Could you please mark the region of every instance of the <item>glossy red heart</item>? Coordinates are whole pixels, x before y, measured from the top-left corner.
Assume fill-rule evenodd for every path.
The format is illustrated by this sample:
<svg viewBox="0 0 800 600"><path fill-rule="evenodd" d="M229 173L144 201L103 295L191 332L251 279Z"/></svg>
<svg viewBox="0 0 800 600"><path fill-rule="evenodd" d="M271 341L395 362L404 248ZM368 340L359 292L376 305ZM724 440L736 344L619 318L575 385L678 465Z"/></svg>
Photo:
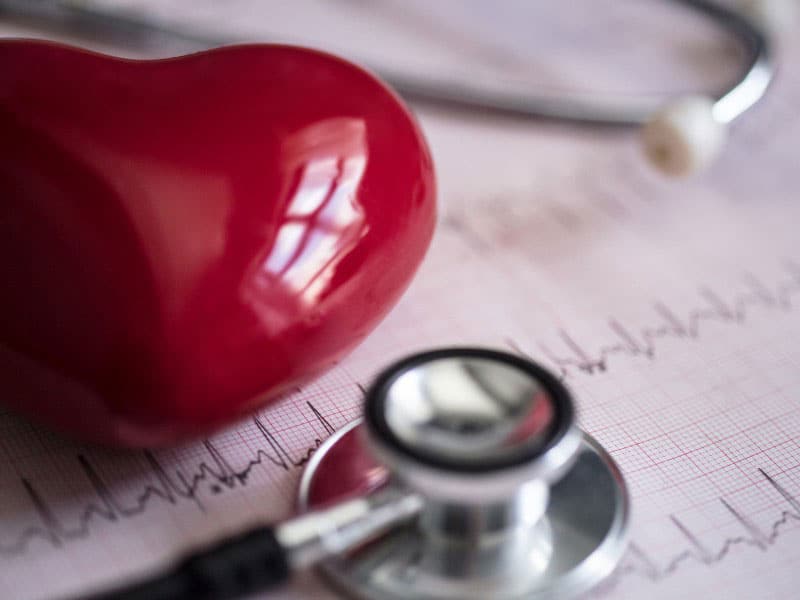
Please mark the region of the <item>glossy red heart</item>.
<svg viewBox="0 0 800 600"><path fill-rule="evenodd" d="M435 217L433 163L419 128L398 98L370 74L335 57L299 48L259 45L231 47L174 59L151 61L122 60L47 43L7 41L0 43L0 274L4 283L0 309L0 401L18 412L82 439L133 446L157 445L207 432L258 407L330 367L369 333L406 288L431 239Z"/></svg>

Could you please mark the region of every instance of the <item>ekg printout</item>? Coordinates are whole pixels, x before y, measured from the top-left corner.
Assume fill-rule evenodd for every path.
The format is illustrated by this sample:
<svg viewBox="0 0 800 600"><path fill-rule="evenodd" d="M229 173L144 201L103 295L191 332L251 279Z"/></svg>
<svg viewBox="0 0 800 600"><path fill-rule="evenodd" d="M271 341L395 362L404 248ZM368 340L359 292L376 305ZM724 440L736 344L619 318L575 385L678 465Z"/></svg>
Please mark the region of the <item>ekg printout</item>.
<svg viewBox="0 0 800 600"><path fill-rule="evenodd" d="M800 42L782 40L783 69L766 100L735 126L723 157L707 172L690 180L668 181L647 170L629 134L416 106L436 159L440 188L440 220L432 247L414 283L392 313L355 352L325 376L277 404L210 438L159 451L117 452L72 443L9 414L0 414L0 598L36 600L79 593L157 568L187 548L253 522L283 518L291 514L297 480L308 457L325 438L359 414L360 390L383 365L412 351L453 344L489 345L530 356L557 372L576 395L580 424L610 451L625 475L632 497L631 545L615 575L588 596L605 600L710 598L790 600L800 595L800 117ZM312 575L303 575L288 588L264 598L332 598Z"/></svg>

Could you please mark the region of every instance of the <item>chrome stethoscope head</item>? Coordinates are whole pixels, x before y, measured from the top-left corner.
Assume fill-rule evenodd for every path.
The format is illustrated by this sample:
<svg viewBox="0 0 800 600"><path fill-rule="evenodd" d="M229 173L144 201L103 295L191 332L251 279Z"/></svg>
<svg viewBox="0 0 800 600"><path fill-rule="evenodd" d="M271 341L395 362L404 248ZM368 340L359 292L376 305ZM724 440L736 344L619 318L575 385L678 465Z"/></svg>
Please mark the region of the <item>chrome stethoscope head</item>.
<svg viewBox="0 0 800 600"><path fill-rule="evenodd" d="M545 503L547 485L561 478L574 461L582 436L573 423L573 407L567 392L552 375L533 363L505 353L479 349L449 349L415 355L388 368L368 391L365 404L364 421L370 447L380 462L390 468L395 479L430 500L447 504L484 504L503 501L529 483L536 483L542 490Z"/></svg>
<svg viewBox="0 0 800 600"><path fill-rule="evenodd" d="M385 369L367 393L363 418L330 437L312 456L298 489L301 515L278 524L256 526L191 553L162 573L94 597L98 600L173 598L192 600L242 597L285 582L292 571L315 565L344 594L370 600L509 600L537 598L566 598L589 589L612 571L624 553L629 501L619 470L599 445L575 426L571 397L563 385L543 368L518 356L486 349L454 348L414 355Z"/></svg>
<svg viewBox="0 0 800 600"><path fill-rule="evenodd" d="M544 368L515 355L485 349L455 348L414 355L387 368L366 393L364 418L335 435L316 452L301 481L299 503L303 511L373 489L375 501L369 512L403 514L391 527L380 527L380 535L322 562L321 570L341 591L362 599L439 599L567 597L589 589L614 568L624 551L629 503L621 475L609 456L575 426L572 400L566 388Z"/></svg>

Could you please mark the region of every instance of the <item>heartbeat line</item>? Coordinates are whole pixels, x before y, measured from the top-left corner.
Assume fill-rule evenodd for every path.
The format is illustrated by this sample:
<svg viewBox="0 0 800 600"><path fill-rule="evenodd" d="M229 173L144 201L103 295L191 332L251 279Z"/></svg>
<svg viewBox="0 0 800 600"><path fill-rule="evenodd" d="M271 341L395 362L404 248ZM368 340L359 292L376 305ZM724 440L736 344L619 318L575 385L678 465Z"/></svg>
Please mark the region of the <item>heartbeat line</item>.
<svg viewBox="0 0 800 600"><path fill-rule="evenodd" d="M800 500L760 467L758 472L765 480L786 502L788 509L782 511L765 532L759 529L748 516L743 514L722 497L718 499L724 507L742 527L744 534L724 539L717 548L711 549L704 543L681 521L674 515L670 516L670 520L674 526L688 542L689 547L679 552L660 564L652 558L636 543L631 543L627 555L612 577L597 590L598 595L603 595L616 587L623 578L636 575L653 582L657 582L675 573L683 564L692 562L710 566L720 562L737 547L751 547L766 551L775 544L784 530L793 522L800 522Z"/></svg>
<svg viewBox="0 0 800 600"><path fill-rule="evenodd" d="M771 288L752 275L746 278L747 290L739 292L729 299L725 299L709 287L701 287L699 294L702 305L691 309L683 315L661 302L656 302L653 307L659 322L633 332L617 319L611 318L607 324L614 341L593 351L589 350L581 344L566 330L559 330L558 335L563 346L562 352L555 352L550 345L539 344L542 353L557 369L561 377L565 378L575 372L591 375L605 372L609 367L610 360L616 356L642 357L649 360L655 360L658 342L666 338L695 340L700 337L703 323L714 322L732 325L743 325L754 307L765 308L789 313L795 310L794 296L800 295L800 266L787 262L786 267L790 277ZM514 340L506 340L507 344L519 354L529 356Z"/></svg>
<svg viewBox="0 0 800 600"><path fill-rule="evenodd" d="M747 290L741 291L726 299L708 287L701 288L699 295L702 304L680 314L663 303L656 302L653 309L659 321L634 332L614 318L608 320L608 329L615 340L592 351L581 344L564 329L557 332L563 345L563 352L554 352L550 346L539 344L542 354L557 368L563 380L574 374L599 375L608 371L612 358L626 356L655 360L659 341L666 338L692 340L700 339L703 324L710 322L739 326L744 324L754 308L778 310L785 313L793 312L796 307L796 298L800 293L800 266L788 261L784 267L789 277L770 288L753 275L746 278ZM670 521L688 541L691 546L659 564L634 542L630 544L628 552L622 564L608 580L596 591L600 595L613 588L625 577L637 575L653 582L659 581L677 572L683 564L693 562L710 566L720 562L737 547L753 547L765 551L772 547L786 528L793 522L800 522L800 501L764 470L759 468L759 472L771 487L777 491L787 504L788 509L781 512L765 533L723 497L718 500L743 528L743 535L725 539L716 551L706 547L676 515L670 516ZM530 358L530 354L509 338L506 342L516 353Z"/></svg>
<svg viewBox="0 0 800 600"><path fill-rule="evenodd" d="M152 452L146 450L143 455L158 484L147 484L129 505L117 498L88 457L82 453L76 456L79 465L95 494L95 500L85 505L74 524L68 526L62 522L37 488L29 479L22 477L22 485L42 524L29 526L13 541L6 543L0 542L0 557L10 558L27 553L33 540L42 540L57 548L66 543L90 537L92 524L99 520L115 522L142 514L157 500L173 505L189 500L204 510L199 493L205 483L212 494L218 494L227 489L246 486L254 467L269 465L287 471L304 466L323 440L317 437L308 449L298 457L293 457L277 437L267 428L259 417L255 416L253 421L264 441L264 447L257 450L253 458L240 470L234 469L221 451L207 438L202 443L210 458L199 463L189 477L178 471L174 476L169 474ZM332 434L336 428L308 401L306 405L327 435Z"/></svg>
<svg viewBox="0 0 800 600"><path fill-rule="evenodd" d="M76 458L95 495L95 500L86 504L73 524L65 525L29 478L22 478L23 487L41 523L30 526L10 542L0 542L0 557L11 558L26 555L35 539L43 541L56 548L91 535L92 525L99 520L115 522L142 514L157 500L173 505L189 501L204 509L199 492L206 489L215 494L245 486L254 468L261 466L291 470L304 466L323 440L318 437L300 456L293 456L257 415L252 419L265 444L241 470L234 469L219 449L209 440L202 441L209 458L199 463L189 477L178 471L171 476L152 452L145 451L143 455L157 483L146 485L130 504L124 504L114 493L87 456L79 453ZM662 303L656 303L654 308L660 322L633 333L616 319L609 319L608 326L616 341L602 346L592 354L565 331L558 332L567 352L559 355L542 344L541 349L565 377L576 371L596 376L608 370L610 359L615 356L639 356L651 360L656 358L658 341L668 337L690 340L700 337L703 323L713 321L735 325L744 324L753 307L773 308L786 312L794 311L793 298L800 293L800 267L792 263L786 267L791 277L769 288L754 277L748 278L748 289L726 300L707 287L699 292L704 305L691 309L682 316ZM754 547L765 551L772 547L791 522L800 522L800 501L764 470L759 468L760 475L785 499L789 509L782 511L765 533L724 498L719 501L743 527L744 534L726 539L716 550L711 550L673 514L670 521L688 541L690 547L659 563L653 559L636 543L632 543L622 565L600 591L615 586L622 578L637 575L656 582L676 573L682 565L692 562L710 565L720 562L736 547ZM305 405L328 436L336 428L308 401ZM526 354L514 341L507 341L520 354Z"/></svg>

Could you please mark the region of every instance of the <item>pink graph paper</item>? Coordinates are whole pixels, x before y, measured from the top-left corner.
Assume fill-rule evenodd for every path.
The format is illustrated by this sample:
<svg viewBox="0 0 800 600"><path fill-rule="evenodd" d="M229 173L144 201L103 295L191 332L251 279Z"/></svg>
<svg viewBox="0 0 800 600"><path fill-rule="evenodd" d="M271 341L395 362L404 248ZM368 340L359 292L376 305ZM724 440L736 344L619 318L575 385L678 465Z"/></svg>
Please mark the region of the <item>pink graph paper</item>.
<svg viewBox="0 0 800 600"><path fill-rule="evenodd" d="M302 463L321 440L359 414L359 391L384 364L411 351L453 344L489 345L529 355L559 373L576 395L581 425L604 444L623 469L633 498L631 548L614 576L589 596L604 599L738 598L788 600L797 598L800 581L800 167L800 70L790 66L800 57L800 43L782 40L783 69L768 98L734 128L728 148L713 169L689 181L667 181L647 170L629 133L451 112L429 106L416 107L437 161L441 192L441 217L433 246L415 282L397 308L360 348L330 373L292 397L207 440L158 452L122 453L75 445L8 414L0 414L0 597L33 600L76 594L154 569L187 548L253 522L289 516ZM330 597L312 575L303 575L274 598Z"/></svg>

